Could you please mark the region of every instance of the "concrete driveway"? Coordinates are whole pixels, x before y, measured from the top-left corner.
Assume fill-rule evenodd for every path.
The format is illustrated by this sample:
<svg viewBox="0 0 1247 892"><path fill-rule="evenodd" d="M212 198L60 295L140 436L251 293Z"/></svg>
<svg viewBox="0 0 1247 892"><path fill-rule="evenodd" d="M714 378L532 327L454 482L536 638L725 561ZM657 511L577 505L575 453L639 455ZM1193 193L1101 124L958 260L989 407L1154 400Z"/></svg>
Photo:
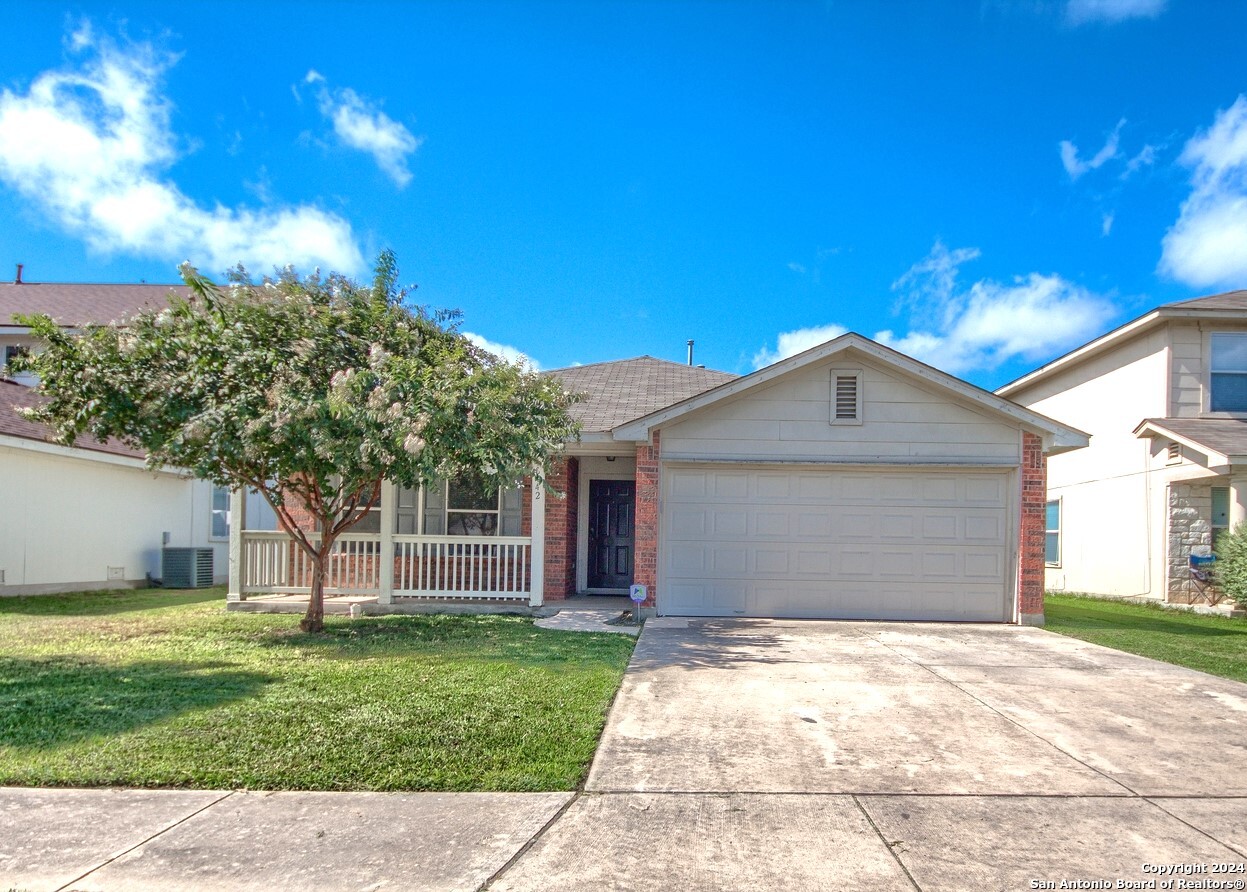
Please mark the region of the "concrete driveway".
<svg viewBox="0 0 1247 892"><path fill-rule="evenodd" d="M1084 888L1163 888L1165 879L1215 879L1243 889L1247 859L1247 686L1026 627L662 619L648 623L615 704L584 793L490 886L494 889L800 888L949 890L1059 888L1062 881L1109 882ZM1208 873L1162 874L1180 865L1205 865ZM1232 865L1230 873L1212 874L1214 864Z"/></svg>

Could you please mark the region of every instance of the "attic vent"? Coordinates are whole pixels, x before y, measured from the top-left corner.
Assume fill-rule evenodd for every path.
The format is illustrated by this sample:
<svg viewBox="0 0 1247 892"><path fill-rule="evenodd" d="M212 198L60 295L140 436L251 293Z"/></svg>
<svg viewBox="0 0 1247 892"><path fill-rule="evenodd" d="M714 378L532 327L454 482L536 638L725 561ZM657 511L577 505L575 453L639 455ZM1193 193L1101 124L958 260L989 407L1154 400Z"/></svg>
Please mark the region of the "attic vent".
<svg viewBox="0 0 1247 892"><path fill-rule="evenodd" d="M1167 447L1167 459L1169 463L1176 463L1181 461L1181 448L1178 443L1170 442Z"/></svg>
<svg viewBox="0 0 1247 892"><path fill-rule="evenodd" d="M831 415L831 424L862 424L861 373L858 369L831 369L832 398Z"/></svg>

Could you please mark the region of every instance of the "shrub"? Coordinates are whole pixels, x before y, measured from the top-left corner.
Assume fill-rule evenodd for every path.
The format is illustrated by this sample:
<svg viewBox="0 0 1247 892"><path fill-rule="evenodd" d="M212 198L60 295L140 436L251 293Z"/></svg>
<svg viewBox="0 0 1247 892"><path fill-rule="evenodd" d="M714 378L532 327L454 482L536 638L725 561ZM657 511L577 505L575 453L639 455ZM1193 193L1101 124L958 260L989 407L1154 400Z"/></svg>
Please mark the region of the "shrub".
<svg viewBox="0 0 1247 892"><path fill-rule="evenodd" d="M1218 543L1217 579L1226 594L1241 607L1247 608L1247 523L1241 523L1231 531L1223 535Z"/></svg>

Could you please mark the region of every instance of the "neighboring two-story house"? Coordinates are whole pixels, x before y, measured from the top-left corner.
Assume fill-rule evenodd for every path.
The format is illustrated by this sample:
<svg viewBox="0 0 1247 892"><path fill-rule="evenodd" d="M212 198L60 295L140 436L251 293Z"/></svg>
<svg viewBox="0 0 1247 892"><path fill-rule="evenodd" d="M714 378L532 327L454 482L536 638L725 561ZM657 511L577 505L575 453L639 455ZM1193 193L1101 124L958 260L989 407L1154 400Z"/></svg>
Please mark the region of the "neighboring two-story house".
<svg viewBox="0 0 1247 892"><path fill-rule="evenodd" d="M1212 554L1219 533L1247 519L1247 290L1164 305L1000 388L997 394L1091 434L1091 447L1049 458L1046 521L1046 581L1048 589L1189 603L1207 598L1210 590L1189 558Z"/></svg>

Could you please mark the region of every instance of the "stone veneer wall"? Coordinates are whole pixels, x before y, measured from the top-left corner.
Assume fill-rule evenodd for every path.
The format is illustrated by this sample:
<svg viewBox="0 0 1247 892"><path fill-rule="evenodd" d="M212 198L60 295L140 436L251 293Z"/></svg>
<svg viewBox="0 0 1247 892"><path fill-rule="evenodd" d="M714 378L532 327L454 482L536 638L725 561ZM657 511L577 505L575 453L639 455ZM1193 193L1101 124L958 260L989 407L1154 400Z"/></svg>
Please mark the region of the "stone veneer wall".
<svg viewBox="0 0 1247 892"><path fill-rule="evenodd" d="M1189 603L1203 599L1203 593L1193 582L1190 572L1189 559L1192 549L1200 549L1195 553L1207 553L1211 546L1211 485L1207 483L1175 483L1169 485L1168 503L1167 572L1166 600L1177 603Z"/></svg>

